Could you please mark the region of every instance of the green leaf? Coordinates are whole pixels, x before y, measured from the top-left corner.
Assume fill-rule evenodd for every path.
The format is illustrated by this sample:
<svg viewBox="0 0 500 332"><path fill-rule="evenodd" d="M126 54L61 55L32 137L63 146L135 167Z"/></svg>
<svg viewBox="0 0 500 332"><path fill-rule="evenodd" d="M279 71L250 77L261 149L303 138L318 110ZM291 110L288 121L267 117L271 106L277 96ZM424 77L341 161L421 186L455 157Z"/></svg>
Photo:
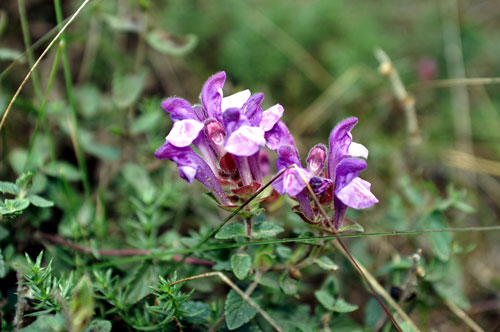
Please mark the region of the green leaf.
<svg viewBox="0 0 500 332"><path fill-rule="evenodd" d="M143 167L133 163L127 163L124 167L122 173L127 182L131 184L144 202L149 203L155 198L156 190L148 174Z"/></svg>
<svg viewBox="0 0 500 332"><path fill-rule="evenodd" d="M193 34L189 34L181 37L180 36L176 36L166 31L160 29L156 29L149 32L146 36L146 41L152 48L161 53L168 55L181 56L191 51L196 45L198 40L197 36Z"/></svg>
<svg viewBox="0 0 500 332"><path fill-rule="evenodd" d="M315 259L314 262L315 263L320 267L325 270L330 271L334 271L339 269L338 265L333 262L329 257L325 256L321 256L321 257Z"/></svg>
<svg viewBox="0 0 500 332"><path fill-rule="evenodd" d="M98 115L100 102L100 92L98 88L94 85L83 85L83 86L75 88L75 97L78 104L80 110L84 117L89 118Z"/></svg>
<svg viewBox="0 0 500 332"><path fill-rule="evenodd" d="M230 290L228 294L226 299L225 306L226 324L229 330L233 330L238 328L242 326L248 322L256 315L257 311L240 296L234 290Z"/></svg>
<svg viewBox="0 0 500 332"><path fill-rule="evenodd" d="M439 274L440 278L435 278L438 279L431 282L434 289L439 296L452 302L459 307L465 310L470 309L470 303L463 289L463 273L459 261L456 259L452 259L445 263L435 261L438 266L434 266L432 270L436 270L440 269L443 270Z"/></svg>
<svg viewBox="0 0 500 332"><path fill-rule="evenodd" d="M31 203L32 204L38 207L44 208L48 207L52 207L54 204L53 202L42 197L37 195L29 195L27 198Z"/></svg>
<svg viewBox="0 0 500 332"><path fill-rule="evenodd" d="M81 174L79 170L75 166L71 164L66 162L59 161L57 162L52 162L47 165L43 169L46 174L54 177L63 178L69 181L77 181L81 179Z"/></svg>
<svg viewBox="0 0 500 332"><path fill-rule="evenodd" d="M133 122L130 129L131 134L136 135L141 133L150 131L158 125L164 115L160 112L153 112L147 113L142 115Z"/></svg>
<svg viewBox="0 0 500 332"><path fill-rule="evenodd" d="M136 74L131 74L125 75L115 74L113 78L112 87L112 95L113 101L116 105L118 107L122 109L131 106L140 96L145 84L147 75L147 70L143 70Z"/></svg>
<svg viewBox="0 0 500 332"><path fill-rule="evenodd" d="M298 281L294 279L289 276L288 272L284 272L281 277L280 280L280 286L284 293L290 296L296 296L298 292Z"/></svg>
<svg viewBox="0 0 500 332"><path fill-rule="evenodd" d="M38 316L36 320L31 324L19 330L19 332L52 332L63 331L67 330L66 327L66 319L63 314L58 314L56 315L44 315Z"/></svg>
<svg viewBox="0 0 500 332"><path fill-rule="evenodd" d="M359 224L355 221L346 218L338 231L340 233L348 231L363 232L364 232L364 228Z"/></svg>
<svg viewBox="0 0 500 332"><path fill-rule="evenodd" d="M351 304L347 302L343 299L342 298L338 298L335 302L333 311L341 313L346 313L354 311L358 309L358 306L356 305Z"/></svg>
<svg viewBox="0 0 500 332"><path fill-rule="evenodd" d="M20 190L20 188L15 184L11 182L8 182L0 181L0 192L15 195L17 196L19 194Z"/></svg>
<svg viewBox="0 0 500 332"><path fill-rule="evenodd" d="M30 183L33 177L34 177L34 173L32 172L24 172L26 173L22 173L16 180L16 186L21 189L27 189L30 187Z"/></svg>
<svg viewBox="0 0 500 332"><path fill-rule="evenodd" d="M442 261L448 261L450 256L452 240L452 233L444 232L437 232L431 233L428 236L432 249L437 258L438 258ZM432 230L433 229L442 229L447 227L444 215L438 211L434 211L426 217L422 222L424 228Z"/></svg>
<svg viewBox="0 0 500 332"><path fill-rule="evenodd" d="M0 61L11 61L15 60L19 57L23 55L22 54L20 51L8 48L2 47L0 49Z"/></svg>
<svg viewBox="0 0 500 332"><path fill-rule="evenodd" d="M192 324L203 324L207 323L210 319L211 314L211 310L209 305L203 302L199 301L189 301L182 304L181 307L183 314L182 316L184 320Z"/></svg>
<svg viewBox="0 0 500 332"><path fill-rule="evenodd" d="M89 326L85 331L86 332L110 332L112 328L112 326L111 322L107 320L97 319L93 320Z"/></svg>
<svg viewBox="0 0 500 332"><path fill-rule="evenodd" d="M314 292L314 294L319 303L329 311L333 311L334 309L335 300L333 296L328 292L325 290L318 290Z"/></svg>
<svg viewBox="0 0 500 332"><path fill-rule="evenodd" d="M246 233L244 225L240 223L233 223L228 225L227 225L218 232L215 236L216 239L232 239L237 237L246 236Z"/></svg>
<svg viewBox="0 0 500 332"><path fill-rule="evenodd" d="M284 231L284 229L280 226L272 222L268 222L264 221L265 222L256 222L253 229L252 236L253 238L258 239L274 238L276 235Z"/></svg>
<svg viewBox="0 0 500 332"><path fill-rule="evenodd" d="M241 280L245 279L248 274L250 271L252 263L252 259L251 258L248 254L236 254L231 256L231 267L236 277Z"/></svg>
<svg viewBox="0 0 500 332"><path fill-rule="evenodd" d="M4 201L4 205L0 207L0 214L4 215L16 213L21 211L25 209L29 206L30 203L28 199L7 199Z"/></svg>

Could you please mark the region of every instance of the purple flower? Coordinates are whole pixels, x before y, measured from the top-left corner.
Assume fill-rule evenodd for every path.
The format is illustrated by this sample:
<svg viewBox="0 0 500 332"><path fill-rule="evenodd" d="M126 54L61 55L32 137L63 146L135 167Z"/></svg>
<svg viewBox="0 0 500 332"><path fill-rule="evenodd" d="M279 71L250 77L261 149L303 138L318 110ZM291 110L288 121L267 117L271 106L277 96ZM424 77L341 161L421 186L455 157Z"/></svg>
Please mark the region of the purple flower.
<svg viewBox="0 0 500 332"><path fill-rule="evenodd" d="M328 150L324 145L318 144L311 149L307 158L307 169L302 168L298 152L292 137L287 128L281 121L277 122L271 130L266 133L267 146L276 151L278 155L276 166L280 170L293 164L297 165L285 171L282 177L272 185L281 194L288 194L297 199L304 215L312 221L315 216L306 188L305 179L311 186L316 195L320 196L320 202L331 206L332 200L335 211L333 220L335 229L340 228L348 206L355 209L366 209L379 201L370 191L370 183L357 177L366 167L366 159L369 151L361 144L352 142L352 136L350 132L357 123L357 118L348 118L337 125L331 132ZM328 159L328 164L324 172L326 159ZM330 193L333 189L333 197Z"/></svg>
<svg viewBox="0 0 500 332"><path fill-rule="evenodd" d="M227 195L230 190L234 193L236 189L242 186L260 187L268 171L267 164L261 167L260 149L267 144L266 132L270 131L283 115L283 108L278 104L264 111L260 106L264 98L262 93L251 95L249 90L241 91L229 96L224 97L223 88L226 77L225 72L219 72L208 79L204 85L200 96L201 104L197 105L192 105L184 99L175 97L169 98L162 102L163 109L170 114L171 119L174 123L164 145L156 152L155 156L160 159L169 159L177 163L180 176L191 183L195 178L203 183L217 198L221 203L227 205L229 201ZM199 153L192 149L193 144ZM246 192L244 189L236 192Z"/></svg>

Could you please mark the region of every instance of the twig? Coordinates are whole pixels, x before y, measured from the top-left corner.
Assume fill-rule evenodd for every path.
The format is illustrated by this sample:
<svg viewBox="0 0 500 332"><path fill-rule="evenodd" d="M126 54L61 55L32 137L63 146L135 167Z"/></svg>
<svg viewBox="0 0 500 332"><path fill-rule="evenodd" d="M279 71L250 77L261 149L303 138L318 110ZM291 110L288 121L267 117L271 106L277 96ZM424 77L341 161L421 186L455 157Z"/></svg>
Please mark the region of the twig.
<svg viewBox="0 0 500 332"><path fill-rule="evenodd" d="M102 256L112 256L116 257L131 256L149 256L154 252L150 250L140 249L94 249L86 247L81 246L75 243L56 235L43 233L37 233L37 237L47 240L53 243L59 244L72 249L79 252L87 254L91 254L95 252ZM186 263L196 265L200 265L212 267L215 263L211 261L188 257L185 260ZM185 256L182 255L172 255L172 261L177 262L181 261Z"/></svg>
<svg viewBox="0 0 500 332"><path fill-rule="evenodd" d="M464 170L500 177L500 162L483 158L479 158L465 152L454 150L449 150L444 156L444 162L449 166Z"/></svg>
<svg viewBox="0 0 500 332"><path fill-rule="evenodd" d="M458 86L478 86L494 84L500 84L500 77L480 77L478 78L461 78L437 80L427 81L411 85L408 88L411 90L415 90L435 88L446 88Z"/></svg>
<svg viewBox="0 0 500 332"><path fill-rule="evenodd" d="M210 277L218 277L229 286L237 293L265 319L276 331L282 332L286 331L271 317L252 299L235 284L224 274L221 272L209 272L203 274L194 276L179 280L170 284L170 286L177 284L182 283L193 280Z"/></svg>
<svg viewBox="0 0 500 332"><path fill-rule="evenodd" d="M84 1L67 22L61 29L48 45L34 64L29 71L16 91L5 111L0 122L0 132L2 128L5 121L14 102L17 98L20 92L32 74L43 58L57 40L66 29L73 21L79 13L86 5L90 0L84 0Z"/></svg>
<svg viewBox="0 0 500 332"><path fill-rule="evenodd" d="M448 308L458 317L470 328L474 331L477 332L486 332L476 323L461 309L453 303L447 299L444 300L444 301Z"/></svg>
<svg viewBox="0 0 500 332"><path fill-rule="evenodd" d="M19 268L17 271L17 302L15 306L15 314L13 323L15 332L19 331L23 323L24 307L26 302L23 293L24 288L23 287L23 279L24 277L22 272Z"/></svg>
<svg viewBox="0 0 500 332"><path fill-rule="evenodd" d="M407 122L407 129L409 136L409 142L414 145L418 144L422 141L418 124L415 107L415 100L413 96L408 93L400 78L400 77L391 60L387 54L382 49L378 48L375 51L375 56L380 63L379 69L381 73L389 78L392 88L397 99L405 111Z"/></svg>
<svg viewBox="0 0 500 332"><path fill-rule="evenodd" d="M445 59L449 77L455 79L462 79L466 78L466 74L462 49L462 43L460 34L459 15L458 5L456 0L440 0L443 21L443 25L442 29L445 55ZM471 138L470 102L468 91L466 87L462 85L456 85L451 88L452 113L457 144L458 149L471 155L475 155ZM465 179L468 180L469 185L474 186L476 182L475 174L470 173L465 175Z"/></svg>

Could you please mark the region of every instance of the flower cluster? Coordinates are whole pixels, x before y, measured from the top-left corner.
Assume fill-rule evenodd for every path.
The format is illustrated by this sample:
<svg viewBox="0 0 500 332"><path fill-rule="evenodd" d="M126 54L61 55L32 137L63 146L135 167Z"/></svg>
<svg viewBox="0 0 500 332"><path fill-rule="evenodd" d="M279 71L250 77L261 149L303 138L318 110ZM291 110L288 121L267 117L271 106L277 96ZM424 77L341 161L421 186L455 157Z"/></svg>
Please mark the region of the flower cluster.
<svg viewBox="0 0 500 332"><path fill-rule="evenodd" d="M369 151L362 145L352 141L351 131L357 122L357 118L349 118L339 123L330 134L329 148L320 144L313 147L307 158L307 168L302 167L298 151L293 138L285 124L280 120L284 111L281 105L277 104L264 111L260 106L265 96L261 93L252 94L246 90L224 97L223 90L226 76L223 71L209 78L203 87L200 98L202 104L192 105L184 99L175 97L165 100L161 105L169 114L174 123L164 145L157 150L155 156L160 159L169 159L176 163L181 177L191 183L196 179L208 188L221 205L226 206L234 205L240 199L252 194L262 186L264 177L270 174L269 159L262 147L266 146L277 153L276 168L284 173L273 184L273 188L282 195L287 194L299 202L298 214L305 220L314 224L320 223L321 219L318 215L318 207L311 203L311 195L306 187L310 185L322 206L328 211L334 209L333 226L329 220L323 220L324 226L340 229L347 207L362 209L369 207L378 201L370 191L370 183L357 176L367 167L366 160Z"/></svg>
<svg viewBox="0 0 500 332"><path fill-rule="evenodd" d="M352 117L341 122L332 130L329 140L329 148L321 144L314 146L310 151L306 160L307 164L306 168L301 167L300 157L292 136L283 122L279 121L268 134L271 148L277 152L278 156L276 163L278 170L286 169L281 178L272 184L276 191L283 195L288 194L299 202L300 208L299 213L304 220L314 224L319 223L318 209L311 204L311 196L306 187L308 183L321 204L328 210L334 209L333 227L338 230L341 226L348 206L355 209L366 209L379 201L370 191L370 183L360 178L359 175L367 166L365 159L368 157L368 150L362 145L352 141L351 131L357 123L357 118ZM326 227L332 227L329 220L322 220Z"/></svg>
<svg viewBox="0 0 500 332"><path fill-rule="evenodd" d="M166 99L162 104L163 109L168 112L174 123L164 145L157 150L155 156L160 159L170 159L178 165L179 176L191 183L196 179L206 186L220 203L226 206L236 203L239 197L244 197L258 190L263 182L263 178L269 174L269 159L261 147L266 145L266 133L280 120L284 109L278 104L264 111L260 106L264 98L263 93L252 94L246 90L224 97L223 91L226 75L223 71L210 77L204 85L200 96L201 104L193 105L183 99L175 97Z"/></svg>

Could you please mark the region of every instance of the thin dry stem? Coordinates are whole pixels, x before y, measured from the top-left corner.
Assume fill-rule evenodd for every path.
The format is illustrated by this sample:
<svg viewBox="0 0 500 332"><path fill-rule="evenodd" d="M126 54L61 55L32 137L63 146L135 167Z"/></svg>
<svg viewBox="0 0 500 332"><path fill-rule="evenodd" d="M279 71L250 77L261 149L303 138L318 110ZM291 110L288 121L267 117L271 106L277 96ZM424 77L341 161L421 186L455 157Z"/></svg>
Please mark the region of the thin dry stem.
<svg viewBox="0 0 500 332"><path fill-rule="evenodd" d="M286 331L271 317L252 299L244 292L224 274L221 272L209 272L179 280L170 284L170 286L181 283L193 280L210 277L218 277L229 286L237 293L265 319L276 331L282 332Z"/></svg>
<svg viewBox="0 0 500 332"><path fill-rule="evenodd" d="M381 73L389 78L393 91L398 101L405 111L407 122L407 129L409 137L409 143L415 145L421 143L422 140L417 119L415 105L415 100L413 96L408 93L401 80L399 75L387 53L378 47L375 51L375 56L380 63L379 69Z"/></svg>
<svg viewBox="0 0 500 332"><path fill-rule="evenodd" d="M448 308L458 317L472 330L476 332L486 332L474 321L461 309L453 303L447 299L444 300L444 301Z"/></svg>
<svg viewBox="0 0 500 332"><path fill-rule="evenodd" d="M67 22L61 29L48 45L34 64L30 69L13 96L4 113L0 122L0 132L1 130L14 102L17 98L20 92L32 74L43 58L48 52L53 45L66 29L73 21L80 12L86 5L90 0L84 0L84 1Z"/></svg>
<svg viewBox="0 0 500 332"><path fill-rule="evenodd" d="M500 177L500 162L483 158L479 158L465 152L455 150L451 150L444 154L444 161L446 165L463 170Z"/></svg>
<svg viewBox="0 0 500 332"><path fill-rule="evenodd" d="M451 79L435 80L418 83L413 85L409 86L409 89L414 90L426 89L439 88L447 88L459 86L479 86L495 84L500 84L500 77L480 77L478 78L459 78Z"/></svg>
<svg viewBox="0 0 500 332"><path fill-rule="evenodd" d="M449 76L453 79L466 79L466 74L462 49L462 42L460 34L459 15L459 8L456 0L440 0L443 19L443 36L445 56L446 63ZM474 154L473 145L471 139L472 134L470 112L470 103L468 91L466 86L460 85L451 86L451 92L452 112L456 139L458 149L473 156ZM475 186L476 182L475 173L462 174L470 186Z"/></svg>

